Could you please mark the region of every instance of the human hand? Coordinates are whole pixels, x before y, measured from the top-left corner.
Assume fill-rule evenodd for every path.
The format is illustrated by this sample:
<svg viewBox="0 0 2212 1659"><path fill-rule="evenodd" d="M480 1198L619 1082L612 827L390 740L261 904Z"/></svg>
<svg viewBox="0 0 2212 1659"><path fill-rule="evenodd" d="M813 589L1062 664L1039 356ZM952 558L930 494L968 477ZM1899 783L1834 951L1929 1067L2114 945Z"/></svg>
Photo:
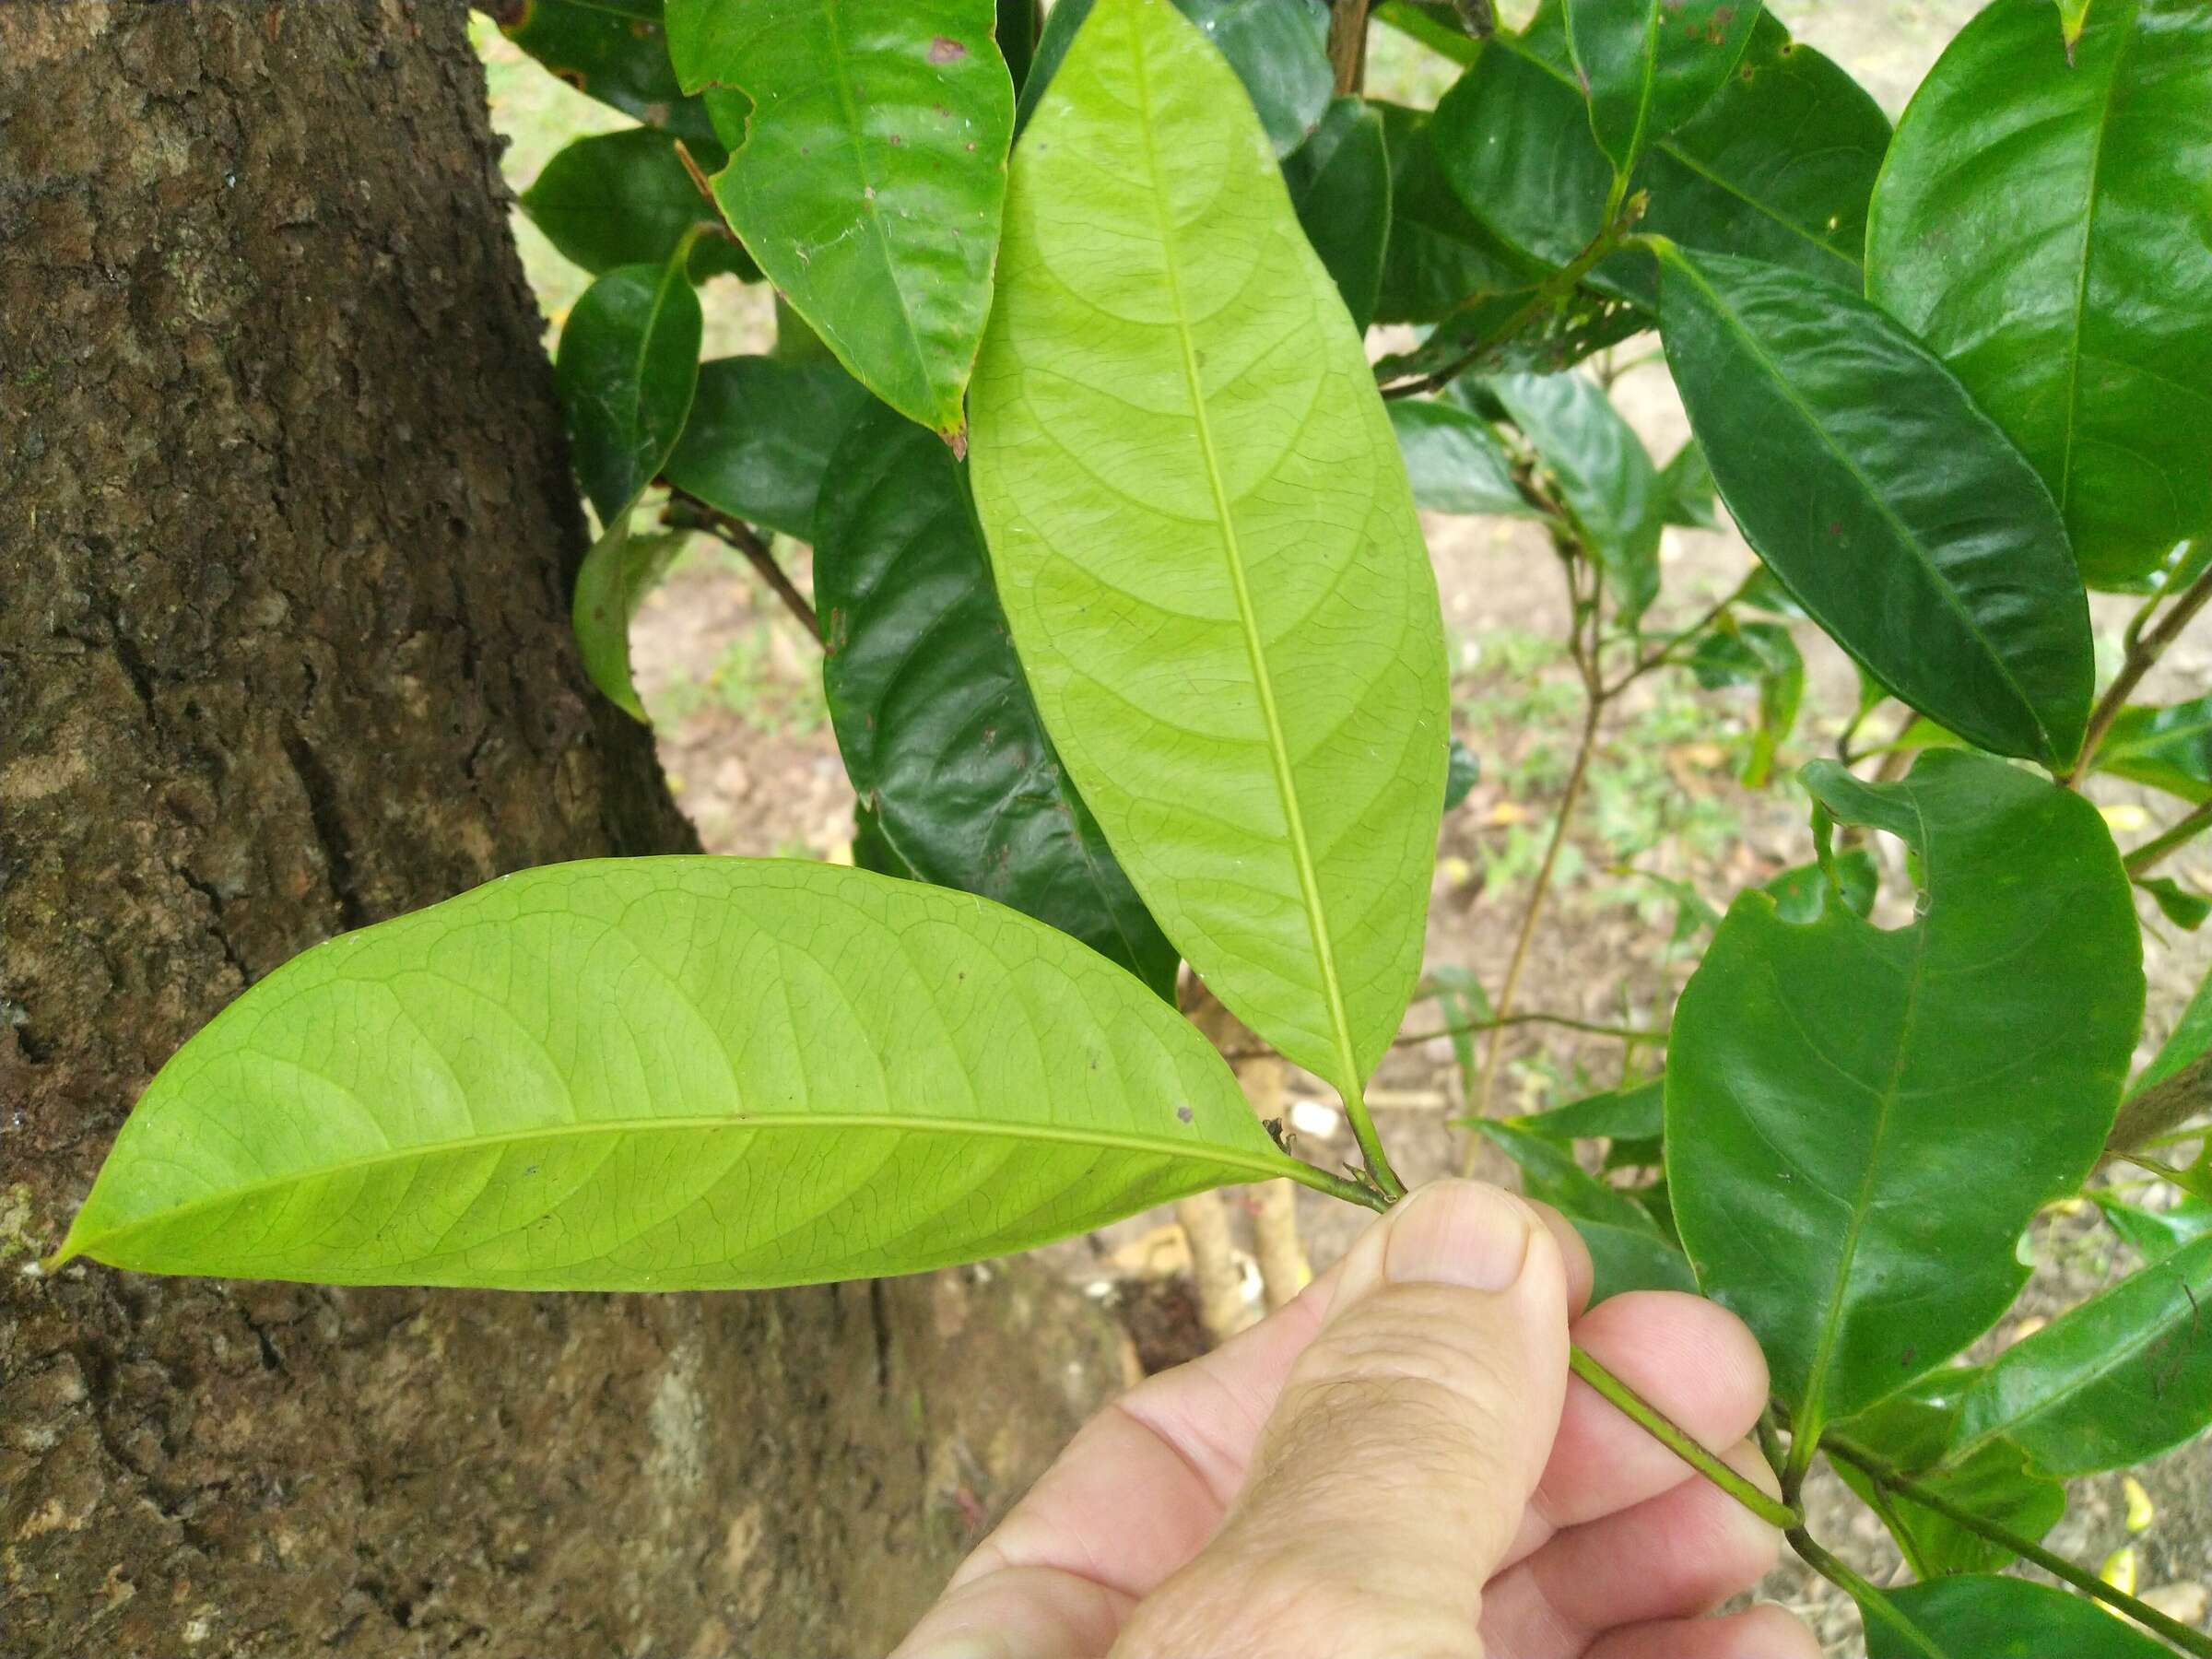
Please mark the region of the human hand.
<svg viewBox="0 0 2212 1659"><path fill-rule="evenodd" d="M1410 1195L1292 1304L1203 1359L1151 1378L1090 1422L1026 1498L965 1562L893 1659L1376 1658L1382 1655L1507 1659L1818 1659L1819 1648L1800 1620L1772 1606L1718 1618L1701 1616L1764 1574L1780 1537L1567 1371L1569 1335L1693 1436L1770 1492L1775 1480L1748 1435L1767 1399L1767 1372L1754 1338L1736 1318L1700 1298L1653 1291L1618 1296L1586 1312L1592 1264L1581 1239L1558 1213L1476 1182L1441 1182Z"/></svg>

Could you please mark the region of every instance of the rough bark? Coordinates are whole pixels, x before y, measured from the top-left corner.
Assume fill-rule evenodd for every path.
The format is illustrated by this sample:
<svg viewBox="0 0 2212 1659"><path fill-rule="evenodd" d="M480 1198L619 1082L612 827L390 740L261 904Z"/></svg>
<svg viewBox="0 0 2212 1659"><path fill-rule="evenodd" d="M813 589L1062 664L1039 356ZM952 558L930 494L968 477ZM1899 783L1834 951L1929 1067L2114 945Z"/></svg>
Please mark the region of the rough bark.
<svg viewBox="0 0 2212 1659"><path fill-rule="evenodd" d="M688 845L642 733L587 690L568 646L565 594L582 545L535 312L506 233L481 81L457 6L351 0L265 5L23 0L0 7L0 1654L592 1654L854 1652L882 1643L1120 1370L1117 1350L1073 1298L1021 1275L982 1273L765 1297L562 1298L323 1289L141 1278L79 1263L48 1281L29 1259L55 1244L130 1103L165 1056L244 984L331 932L418 906L521 865Z"/></svg>

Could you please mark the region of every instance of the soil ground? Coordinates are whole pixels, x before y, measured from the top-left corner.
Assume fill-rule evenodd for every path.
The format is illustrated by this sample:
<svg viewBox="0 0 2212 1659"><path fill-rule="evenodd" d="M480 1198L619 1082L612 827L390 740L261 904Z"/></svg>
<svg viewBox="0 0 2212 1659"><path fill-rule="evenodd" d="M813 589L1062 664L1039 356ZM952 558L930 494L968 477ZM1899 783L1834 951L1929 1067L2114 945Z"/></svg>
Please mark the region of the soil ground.
<svg viewBox="0 0 2212 1659"><path fill-rule="evenodd" d="M1747 740L1748 692L1700 692L1686 674L1650 676L1612 712L1580 816L1538 929L1518 1005L1607 1025L1663 1024L1697 952L1674 941L1678 882L1712 906L1812 854L1806 800L1788 770L1831 748L1856 699L1851 667L1811 627L1798 626L1809 672L1805 711L1771 788L1747 791L1735 780ZM1482 760L1482 781L1444 826L1430 923L1429 964L1465 969L1496 992L1565 777L1580 691L1558 645L1566 614L1556 561L1540 534L1516 522L1432 517L1425 521L1454 651L1455 727ZM665 762L711 851L848 858L853 803L821 701L817 645L736 557L698 543L640 613L632 647ZM2212 1581L2212 1441L2200 1441L2139 1473L2156 1518L2131 1535L2119 1477L2082 1482L2050 1547L2094 1564L2132 1545L2137 1585L2176 1616L2204 1625ZM1775 9L1796 33L1847 65L1893 114L1974 6L1971 0L1777 0ZM1187 1289L1158 1266L1176 1260L1171 1218L1162 1211L1056 1249L1060 1266L1124 1312L1148 1366L1174 1362L1204 1341ZM1418 1040L1440 1023L1435 1006L1418 1004L1371 1095L1401 1174L1423 1180L1458 1163L1468 1086L1449 1039ZM518 190L570 134L620 126L623 119L558 85L488 31L479 31L491 77L494 122L513 139L505 166ZM1495 1110L1534 1111L1619 1080L1624 1058L1619 1042L1553 1028L1523 1027L1508 1041ZM2108 1230L2078 1214L2038 1227L2036 1276L1991 1347L2091 1292L2134 1265ZM1751 568L1750 552L1734 533L1667 532L1657 629L1697 617ZM2147 911L2149 1007L2142 1056L2161 1041L2212 959L2212 934L2181 935ZM1902 1568L1877 1523L1831 1477L1817 1476L1808 1494L1813 1531L1879 1583ZM1663 366L1649 362L1621 375L1615 395L1658 460L1672 454L1688 428ZM1860 1652L1856 1611L1823 1582L1789 1563L1763 1589L1806 1613L1834 1653ZM763 348L771 329L764 294L722 278L708 288L709 355ZM1371 70L1378 90L1426 103L1447 83L1441 62L1381 34ZM1323 1162L1353 1153L1324 1085L1292 1074L1302 1153ZM517 214L517 234L553 327L585 283ZM2212 624L2173 650L2145 690L2156 701L2198 694L2212 677ZM2101 781L2093 789L2124 846L2174 816L2171 801ZM1301 1192L1300 1228L1316 1267L1340 1254L1363 1216ZM2099 601L2100 653L2110 671L2130 604ZM2184 883L2212 892L2212 856L2202 843L2167 867ZM785 540L777 550L804 588L806 549ZM1911 894L1892 856L1887 901L1902 908ZM1492 1157L1482 1171L1511 1182L1512 1170Z"/></svg>

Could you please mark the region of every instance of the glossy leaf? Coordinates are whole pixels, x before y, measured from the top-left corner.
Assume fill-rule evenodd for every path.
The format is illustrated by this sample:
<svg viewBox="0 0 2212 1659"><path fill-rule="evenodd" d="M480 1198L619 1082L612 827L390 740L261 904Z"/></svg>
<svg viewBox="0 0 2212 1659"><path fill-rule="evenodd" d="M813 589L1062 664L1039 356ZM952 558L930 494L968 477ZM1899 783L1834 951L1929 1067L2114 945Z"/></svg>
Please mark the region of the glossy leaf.
<svg viewBox="0 0 2212 1659"><path fill-rule="evenodd" d="M1759 0L1565 0L1562 13L1572 59L1584 86L1592 128L1601 148L1622 175L1629 175L1652 142L1684 124L1712 100L1735 70L1763 10Z"/></svg>
<svg viewBox="0 0 2212 1659"><path fill-rule="evenodd" d="M2212 13L2194 0L2103 0L2070 51L2040 0L1995 0L1958 34L1913 97L1882 173L1868 241L1868 293L1939 354L2042 475L2063 509L2084 574L2098 585L2131 584L2156 569L2178 541L2212 533Z"/></svg>
<svg viewBox="0 0 2212 1659"><path fill-rule="evenodd" d="M1418 506L1430 511L1455 514L1531 516L1537 511L1522 496L1513 480L1512 458L1487 421L1457 403L1425 397L1392 400L1386 406Z"/></svg>
<svg viewBox="0 0 2212 1659"><path fill-rule="evenodd" d="M629 646L630 626L643 599L658 585L688 538L685 534L635 534L632 527L633 512L620 511L589 550L579 570L571 602L571 623L582 664L595 687L633 718L643 723L649 718L633 683Z"/></svg>
<svg viewBox="0 0 2212 1659"><path fill-rule="evenodd" d="M2030 1470L2019 1448L2001 1440L1991 1441L1954 1468L1937 1469L1957 1425L1960 1396L1978 1379L1979 1371L1947 1366L1839 1428L1836 1436L1938 1496L2031 1541L2041 1541L2065 1512L2068 1498L2062 1483ZM1931 1508L1886 1491L1849 1462L1838 1456L1831 1464L1848 1486L1877 1510L1917 1576L1926 1580L1956 1573L1997 1571L2016 1559L2014 1553Z"/></svg>
<svg viewBox="0 0 2212 1659"><path fill-rule="evenodd" d="M244 994L164 1066L125 1125L64 1249L132 1269L347 1284L437 1284L540 1289L680 1289L769 1286L904 1272L1025 1248L1207 1186L1292 1172L1204 1038L1128 975L1053 929L976 897L826 865L672 856L543 866L313 948Z"/></svg>
<svg viewBox="0 0 2212 1659"><path fill-rule="evenodd" d="M1644 1223L1630 1228L1583 1218L1570 1218L1590 1252L1593 1266L1592 1306L1627 1291L1661 1290L1695 1294L1697 1287L1688 1265L1679 1250Z"/></svg>
<svg viewBox="0 0 2212 1659"><path fill-rule="evenodd" d="M1360 98L1336 99L1304 146L1283 159L1283 173L1301 226L1335 282L1356 327L1364 330L1374 319L1391 221L1390 169L1381 116Z"/></svg>
<svg viewBox="0 0 2212 1659"><path fill-rule="evenodd" d="M1515 374L1492 379L1488 386L1534 448L1583 544L1594 561L1623 620L1633 623L1656 595L1659 581L1658 550L1665 501L1656 472L1644 447L1596 382L1580 373L1550 375Z"/></svg>
<svg viewBox="0 0 2212 1659"><path fill-rule="evenodd" d="M828 641L823 681L841 750L856 793L875 811L879 833L922 878L996 899L1080 939L1171 999L1180 958L1136 897L1046 736L1012 649L960 465L935 436L880 406L852 428L830 463L816 534L815 592Z"/></svg>
<svg viewBox="0 0 2212 1659"><path fill-rule="evenodd" d="M1679 1000L1665 1072L1667 1168L1681 1236L1706 1291L1745 1318L1759 1338L1800 1436L1871 1406L1957 1353L2002 1314L2028 1276L2013 1247L2041 1204L2077 1188L2100 1156L2143 1006L2141 948L2124 875L2101 818L2081 797L1986 756L1947 750L1924 755L1903 782L1869 786L1828 762L1806 768L1804 780L1825 813L1897 835L1915 857L1927 887L1920 918L1887 932L1832 902L1811 923L1784 923L1768 893L1741 894Z"/></svg>
<svg viewBox="0 0 2212 1659"><path fill-rule="evenodd" d="M1553 1206L1572 1219L1600 1222L1656 1238L1657 1232L1650 1218L1629 1193L1612 1186L1585 1171L1575 1159L1571 1147L1547 1135L1535 1134L1501 1120L1473 1119L1470 1125L1507 1154L1520 1169L1527 1194Z"/></svg>
<svg viewBox="0 0 2212 1659"><path fill-rule="evenodd" d="M1662 332L1668 360L1723 499L1748 542L1823 628L1900 699L1984 747L2063 769L2079 748L2093 682L2088 605L2053 502L2033 472L1941 364L1887 316L1864 301L1794 271L1662 244Z"/></svg>
<svg viewBox="0 0 2212 1659"><path fill-rule="evenodd" d="M1011 80L993 38L994 0L906 0L889 6L861 0L668 0L669 52L687 90L701 89L731 159L712 182L718 203L750 254L859 382L910 418L956 440L962 430L961 401L991 299L992 266L1001 222L1013 108Z"/></svg>
<svg viewBox="0 0 2212 1659"><path fill-rule="evenodd" d="M813 538L816 504L831 453L872 400L864 388L833 360L791 361L779 358L743 356L712 360L700 366L696 396L683 435L663 469L670 484L726 513L806 540Z"/></svg>
<svg viewBox="0 0 2212 1659"><path fill-rule="evenodd" d="M2157 1261L2004 1350L1965 1394L1946 1464L1955 1465L2000 1436L2019 1447L2048 1475L2065 1477L2139 1464L2212 1426L2212 1327L2206 1315L2212 1295L2212 1239L2198 1239Z"/></svg>
<svg viewBox="0 0 2212 1659"><path fill-rule="evenodd" d="M2171 1659L2171 1651L2083 1595L2012 1577L1971 1574L1886 1590L1891 1603L1933 1647L1912 1643L1877 1617L1865 1619L1868 1659L1923 1659L1931 1650L1946 1659Z"/></svg>
<svg viewBox="0 0 2212 1659"><path fill-rule="evenodd" d="M1694 438L1686 441L1660 471L1660 489L1664 523L1688 528L1719 530L1721 525L1715 511L1715 484L1700 446Z"/></svg>
<svg viewBox="0 0 2212 1659"><path fill-rule="evenodd" d="M1218 53L1163 0L1099 0L1018 148L996 303L972 394L974 489L1001 593L1032 691L1063 759L1153 915L1224 1003L1286 1055L1353 1092L1395 1034L1418 972L1447 758L1447 679L1436 590L1390 425L1330 279L1300 231L1259 127Z"/></svg>
<svg viewBox="0 0 2212 1659"><path fill-rule="evenodd" d="M1391 220L1375 318L1383 322L1436 322L1478 297L1532 290L1546 274L1542 265L1508 247L1459 201L1439 168L1430 143L1430 112L1371 100L1382 121L1391 171Z"/></svg>
<svg viewBox="0 0 2212 1659"><path fill-rule="evenodd" d="M2212 1051L2212 973L2207 973L2192 997L2176 1026L2142 1073L2131 1083L2130 1095L2139 1094L2192 1065Z"/></svg>
<svg viewBox="0 0 2212 1659"><path fill-rule="evenodd" d="M520 0L500 28L508 39L568 85L648 124L720 155L713 128L700 100L684 96L672 68L663 26L663 0Z"/></svg>
<svg viewBox="0 0 2212 1659"><path fill-rule="evenodd" d="M2096 755L2096 768L2198 803L2212 799L2212 695L2168 707L2129 706L2118 712Z"/></svg>
<svg viewBox="0 0 2212 1659"><path fill-rule="evenodd" d="M1594 1095L1544 1112L1506 1120L1512 1127L1557 1140L1599 1137L1615 1139L1654 1140L1661 1136L1663 1122L1663 1080L1656 1077L1646 1082Z"/></svg>
<svg viewBox="0 0 2212 1659"><path fill-rule="evenodd" d="M2159 1262L2183 1246L2212 1233L2212 1202L2184 1195L2171 1209L2156 1210L2127 1204L2103 1192L2090 1194L2114 1230L2148 1263Z"/></svg>
<svg viewBox="0 0 2212 1659"><path fill-rule="evenodd" d="M641 127L577 138L552 158L517 203L562 255L594 275L625 264L665 263L685 233L701 223L720 231L719 219L677 157L674 136L658 128ZM750 281L760 275L744 251L722 234L700 237L691 253L689 273L695 282L724 272Z"/></svg>

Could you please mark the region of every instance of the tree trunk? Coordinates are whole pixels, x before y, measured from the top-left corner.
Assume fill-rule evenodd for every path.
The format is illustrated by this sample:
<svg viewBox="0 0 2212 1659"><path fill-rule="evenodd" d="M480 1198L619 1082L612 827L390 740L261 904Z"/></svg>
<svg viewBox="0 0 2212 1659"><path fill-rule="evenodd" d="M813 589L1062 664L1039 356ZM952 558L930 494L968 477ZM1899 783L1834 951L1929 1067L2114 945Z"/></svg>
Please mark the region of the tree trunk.
<svg viewBox="0 0 2212 1659"><path fill-rule="evenodd" d="M129 1106L160 1062L241 988L312 942L534 863L689 846L642 733L587 689L569 646L566 597L582 542L535 317L507 234L481 81L458 6L373 0L241 4L52 0L0 7L0 1652L13 1655L595 1654L853 1652L883 1643L1120 1371L1117 1349L1075 1297L1026 1276L985 1272L768 1296L636 1298L333 1290L137 1277L79 1263L47 1281L29 1260L55 1245Z"/></svg>

